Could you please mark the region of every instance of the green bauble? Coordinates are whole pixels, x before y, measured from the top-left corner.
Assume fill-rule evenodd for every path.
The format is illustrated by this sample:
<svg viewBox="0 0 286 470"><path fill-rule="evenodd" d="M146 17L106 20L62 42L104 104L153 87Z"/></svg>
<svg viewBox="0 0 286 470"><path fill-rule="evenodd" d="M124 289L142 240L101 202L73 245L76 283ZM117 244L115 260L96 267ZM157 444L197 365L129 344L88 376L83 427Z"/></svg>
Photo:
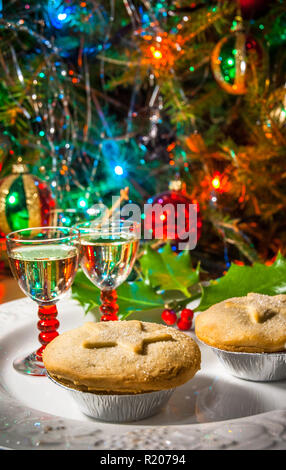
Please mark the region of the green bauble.
<svg viewBox="0 0 286 470"><path fill-rule="evenodd" d="M55 204L48 186L43 182L29 173L26 165L19 164L13 166L12 174L6 177L0 181L0 232L7 234L13 231L31 227L49 226L51 211Z"/></svg>
<svg viewBox="0 0 286 470"><path fill-rule="evenodd" d="M263 49L256 39L241 30L238 30L223 38L219 42L215 47L211 55L211 67L215 78L221 88L231 94L240 95L247 93L248 82L254 79L257 81L257 72L263 61Z"/></svg>

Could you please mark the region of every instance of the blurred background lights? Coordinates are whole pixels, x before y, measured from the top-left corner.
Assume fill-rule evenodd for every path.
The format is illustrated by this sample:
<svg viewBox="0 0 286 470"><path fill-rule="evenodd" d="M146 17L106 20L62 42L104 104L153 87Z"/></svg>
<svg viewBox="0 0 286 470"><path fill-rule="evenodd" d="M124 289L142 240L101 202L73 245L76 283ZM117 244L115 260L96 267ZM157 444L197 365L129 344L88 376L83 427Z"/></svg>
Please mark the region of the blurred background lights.
<svg viewBox="0 0 286 470"><path fill-rule="evenodd" d="M14 204L16 202L16 198L15 195L12 194L8 199L8 200L10 204Z"/></svg>
<svg viewBox="0 0 286 470"><path fill-rule="evenodd" d="M160 59L162 58L162 54L161 51L157 50L154 50L153 55L155 59Z"/></svg>
<svg viewBox="0 0 286 470"><path fill-rule="evenodd" d="M220 187L220 180L217 176L213 178L212 181L212 185L214 189L219 189Z"/></svg>
<svg viewBox="0 0 286 470"><path fill-rule="evenodd" d="M122 167L120 165L116 165L118 166L115 166L114 171L116 175L121 176L122 176L124 172Z"/></svg>
<svg viewBox="0 0 286 470"><path fill-rule="evenodd" d="M60 21L64 21L67 17L67 14L65 13L60 13L59 15L58 13L58 18Z"/></svg>
<svg viewBox="0 0 286 470"><path fill-rule="evenodd" d="M78 201L78 207L83 208L85 208L87 206L87 202L86 199L82 198L81 197Z"/></svg>

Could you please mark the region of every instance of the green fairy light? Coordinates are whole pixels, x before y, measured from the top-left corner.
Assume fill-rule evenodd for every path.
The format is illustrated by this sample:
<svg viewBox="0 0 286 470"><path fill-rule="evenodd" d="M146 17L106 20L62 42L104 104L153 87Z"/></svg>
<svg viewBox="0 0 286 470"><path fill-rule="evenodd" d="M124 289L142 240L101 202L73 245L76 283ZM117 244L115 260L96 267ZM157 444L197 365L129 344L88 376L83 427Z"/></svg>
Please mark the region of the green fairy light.
<svg viewBox="0 0 286 470"><path fill-rule="evenodd" d="M45 132L44 131L40 131L39 134L39 136L43 137L44 135L45 137Z"/></svg>
<svg viewBox="0 0 286 470"><path fill-rule="evenodd" d="M190 66L189 70L192 72L196 69L192 66Z"/></svg>
<svg viewBox="0 0 286 470"><path fill-rule="evenodd" d="M87 207L87 203L86 199L82 198L81 197L78 201L78 207L82 208L86 208Z"/></svg>
<svg viewBox="0 0 286 470"><path fill-rule="evenodd" d="M219 52L218 60L220 64L222 76L226 82L231 83L235 81L236 73L236 65L237 55L238 51L235 46L235 35L231 35L227 41L223 43L221 48Z"/></svg>
<svg viewBox="0 0 286 470"><path fill-rule="evenodd" d="M9 204L13 204L12 205L16 203L17 201L17 196L14 192L13 194L9 196L8 200Z"/></svg>

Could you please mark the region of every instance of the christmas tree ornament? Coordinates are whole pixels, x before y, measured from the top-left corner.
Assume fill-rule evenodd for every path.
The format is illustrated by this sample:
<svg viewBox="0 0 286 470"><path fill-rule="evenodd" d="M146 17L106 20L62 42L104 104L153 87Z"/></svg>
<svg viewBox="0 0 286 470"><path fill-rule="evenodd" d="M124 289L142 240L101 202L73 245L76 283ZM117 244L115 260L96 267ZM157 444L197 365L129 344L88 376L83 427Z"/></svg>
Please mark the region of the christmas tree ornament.
<svg viewBox="0 0 286 470"><path fill-rule="evenodd" d="M252 19L257 18L265 13L269 7L270 1L271 0L237 0L242 14L243 18L248 19Z"/></svg>
<svg viewBox="0 0 286 470"><path fill-rule="evenodd" d="M152 198L152 209L145 214L144 225L145 230L152 234L151 237L155 239L158 232L158 227L162 227L161 233L163 240L172 240L177 242L185 240L184 234L189 233L196 232L197 241L201 237L202 221L200 213L199 204L191 199L186 193L180 180L175 180L170 183L169 190ZM192 226L192 219L190 209L190 204L196 204L197 218L196 226ZM162 210L161 211L153 210L161 206ZM184 217L182 219L182 207L184 212ZM147 201L151 203L151 199Z"/></svg>
<svg viewBox="0 0 286 470"><path fill-rule="evenodd" d="M50 214L55 205L51 192L46 184L28 172L28 167L21 163L21 159L18 159L18 163L12 166L12 173L0 181L0 231L5 234L22 229L32 227L48 226L50 222Z"/></svg>
<svg viewBox="0 0 286 470"><path fill-rule="evenodd" d="M263 129L265 133L266 138L271 139L278 143L281 139L286 137L286 89L284 86L271 93L265 104L263 111L263 115L262 119L263 125Z"/></svg>
<svg viewBox="0 0 286 470"><path fill-rule="evenodd" d="M9 262L8 261L7 253L6 248L6 243L5 234L1 232L0 233L0 272L3 272L6 266L8 267Z"/></svg>
<svg viewBox="0 0 286 470"><path fill-rule="evenodd" d="M236 26L233 32L220 40L213 50L211 56L211 66L215 79L221 88L230 94L237 95L242 95L246 94L250 83L257 85L259 80L256 74L262 72L263 56L263 49L259 41L250 35L245 33L242 23L241 18L237 18L235 22Z"/></svg>

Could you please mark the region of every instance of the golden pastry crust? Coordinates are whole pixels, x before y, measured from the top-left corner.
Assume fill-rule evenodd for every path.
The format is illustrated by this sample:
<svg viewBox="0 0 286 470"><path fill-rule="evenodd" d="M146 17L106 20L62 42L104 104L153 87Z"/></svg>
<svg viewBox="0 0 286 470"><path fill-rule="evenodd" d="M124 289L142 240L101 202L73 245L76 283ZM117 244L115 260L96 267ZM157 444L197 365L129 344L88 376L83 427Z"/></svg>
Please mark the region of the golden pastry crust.
<svg viewBox="0 0 286 470"><path fill-rule="evenodd" d="M195 321L195 331L198 338L205 343L209 345L220 349L237 352L276 352L285 351L286 347L286 295L269 296L260 294L251 293L246 296L233 298L223 301L211 307L198 315Z"/></svg>
<svg viewBox="0 0 286 470"><path fill-rule="evenodd" d="M133 320L131 321L94 323L90 322L77 329L66 332L54 339L46 348L43 355L44 365L51 376L57 381L67 386L84 391L91 391L95 393L130 394L148 392L173 388L183 384L193 377L200 368L201 355L199 347L189 336L173 328L151 323Z"/></svg>

